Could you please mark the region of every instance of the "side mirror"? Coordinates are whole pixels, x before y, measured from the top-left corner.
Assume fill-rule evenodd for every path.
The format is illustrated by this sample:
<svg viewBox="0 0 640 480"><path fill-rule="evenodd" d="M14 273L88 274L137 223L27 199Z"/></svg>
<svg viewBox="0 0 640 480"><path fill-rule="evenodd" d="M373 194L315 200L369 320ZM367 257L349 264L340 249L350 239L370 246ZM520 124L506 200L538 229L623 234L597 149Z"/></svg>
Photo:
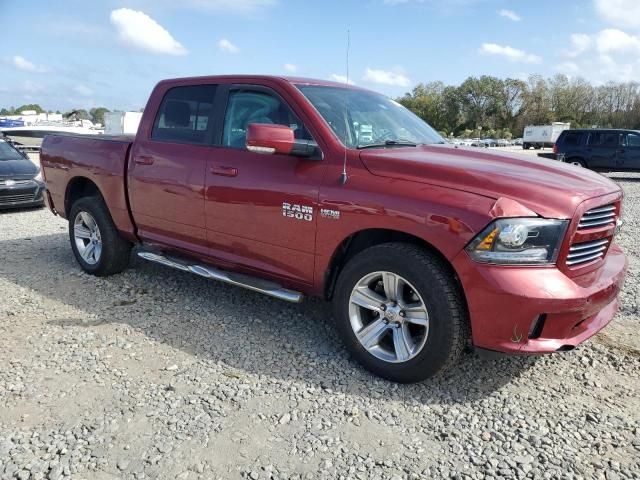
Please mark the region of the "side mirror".
<svg viewBox="0 0 640 480"><path fill-rule="evenodd" d="M290 155L302 157L312 157L316 155L318 151L318 145L313 141L295 139L293 130L287 126L275 124L264 124L254 123L247 126L246 141L246 148L250 151L257 153Z"/></svg>

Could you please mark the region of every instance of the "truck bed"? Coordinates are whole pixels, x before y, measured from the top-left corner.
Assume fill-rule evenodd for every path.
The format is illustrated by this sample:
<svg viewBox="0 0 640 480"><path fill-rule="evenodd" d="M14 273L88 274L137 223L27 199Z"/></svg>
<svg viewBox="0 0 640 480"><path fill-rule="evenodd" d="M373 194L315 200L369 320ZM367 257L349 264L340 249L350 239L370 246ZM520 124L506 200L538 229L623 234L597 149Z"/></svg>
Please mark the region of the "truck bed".
<svg viewBox="0 0 640 480"><path fill-rule="evenodd" d="M62 218L67 218L69 206L68 200L74 188L91 188L90 183L94 184L103 195L108 198L108 207L117 229L125 236L131 238L134 234L134 227L129 213L126 187L127 159L134 137L119 135L53 135L45 136L42 146L40 158L49 196L50 205Z"/></svg>

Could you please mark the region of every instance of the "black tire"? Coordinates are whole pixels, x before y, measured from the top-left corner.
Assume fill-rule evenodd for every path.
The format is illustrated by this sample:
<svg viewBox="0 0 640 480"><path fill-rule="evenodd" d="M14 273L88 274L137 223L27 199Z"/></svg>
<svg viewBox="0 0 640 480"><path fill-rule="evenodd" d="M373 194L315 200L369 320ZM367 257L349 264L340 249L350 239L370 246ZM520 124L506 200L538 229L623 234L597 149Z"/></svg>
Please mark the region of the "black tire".
<svg viewBox="0 0 640 480"><path fill-rule="evenodd" d="M71 245L75 258L85 272L97 276L106 276L119 273L128 267L132 245L121 237L118 232L103 200L100 196L89 196L81 198L74 202L70 210L69 219L69 236ZM82 212L89 213L97 225L101 236L102 250L97 262L92 264L84 260L79 252L74 235L74 227L75 219Z"/></svg>
<svg viewBox="0 0 640 480"><path fill-rule="evenodd" d="M466 304L449 266L435 254L411 244L401 243L387 243L371 247L359 253L350 259L340 274L336 284L333 302L336 326L348 350L359 363L376 375L395 382L404 383L418 382L429 378L450 367L456 363L467 344L470 332ZM404 278L412 285L422 298L429 314L429 330L424 346L415 357L401 363L392 363L378 358L365 349L358 339L351 325L349 310L351 293L358 282L366 275L380 271L392 272Z"/></svg>

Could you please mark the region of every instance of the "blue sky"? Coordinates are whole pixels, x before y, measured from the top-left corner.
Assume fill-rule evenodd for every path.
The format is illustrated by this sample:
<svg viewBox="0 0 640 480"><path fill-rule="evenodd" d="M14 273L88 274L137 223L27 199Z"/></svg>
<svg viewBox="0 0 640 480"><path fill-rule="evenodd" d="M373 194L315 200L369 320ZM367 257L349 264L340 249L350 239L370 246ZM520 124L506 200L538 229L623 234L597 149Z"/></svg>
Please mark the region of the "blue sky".
<svg viewBox="0 0 640 480"><path fill-rule="evenodd" d="M350 78L355 83L396 97L411 89L416 83L437 80L457 84L472 74L524 78L529 74L581 76L595 83L639 78L640 70L640 0L349 0L299 1L287 0L88 0L30 1L0 0L3 29L2 51L0 55L0 106L15 106L36 101L48 109L90 108L103 105L113 109L137 109L143 106L152 87L159 80L170 77L228 73L254 73L281 74L330 79L344 78L347 28L351 35Z"/></svg>

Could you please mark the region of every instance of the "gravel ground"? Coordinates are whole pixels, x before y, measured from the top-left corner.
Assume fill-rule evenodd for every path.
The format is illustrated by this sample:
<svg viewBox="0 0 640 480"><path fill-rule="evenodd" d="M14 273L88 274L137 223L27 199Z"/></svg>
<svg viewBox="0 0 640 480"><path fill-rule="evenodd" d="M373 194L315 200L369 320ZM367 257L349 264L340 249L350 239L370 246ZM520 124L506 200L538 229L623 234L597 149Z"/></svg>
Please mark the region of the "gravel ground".
<svg viewBox="0 0 640 480"><path fill-rule="evenodd" d="M328 320L328 306L318 300L293 305L136 259L125 273L101 280L82 273L72 258L64 222L43 209L0 214L0 479L215 478L350 478L354 479L475 478L640 478L640 344L638 340L640 252L640 175L613 175L626 189L625 227L619 239L629 255L631 270L624 290L622 311L608 330L573 352L544 357L488 360L467 353L459 367L434 381L407 386L388 383L366 373L347 356Z"/></svg>

